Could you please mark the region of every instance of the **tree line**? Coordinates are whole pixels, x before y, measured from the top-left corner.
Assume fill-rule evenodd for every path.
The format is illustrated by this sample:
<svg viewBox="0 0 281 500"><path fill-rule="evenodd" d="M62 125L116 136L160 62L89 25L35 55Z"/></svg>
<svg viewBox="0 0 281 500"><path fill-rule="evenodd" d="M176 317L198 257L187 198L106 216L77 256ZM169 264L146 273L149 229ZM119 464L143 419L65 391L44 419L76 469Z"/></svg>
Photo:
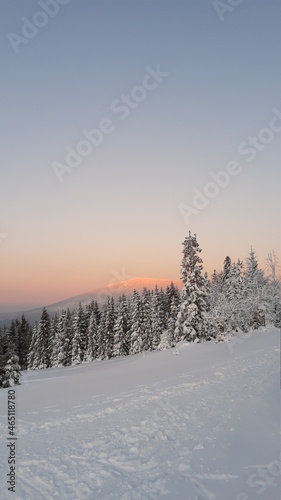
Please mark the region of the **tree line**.
<svg viewBox="0 0 281 500"><path fill-rule="evenodd" d="M58 315L51 317L44 307L40 321L31 326L24 316L19 320L12 321L9 327L0 328L0 387L7 387L19 383L20 370L46 368L79 364L86 361L101 360L149 351L174 347L181 340L197 342L214 339L223 340L226 334L235 331L245 332L272 324L281 328L280 283L278 276L278 260L273 251L267 257L268 270L267 274L259 267L255 252L252 247L244 265L243 261L232 262L229 256L225 258L221 272L214 271L210 278L203 271L203 262L200 256L201 251L196 236L189 233L183 244L183 255L181 267L182 292L172 283L164 290L157 287L152 291L144 288L142 292L134 291L131 297L121 296L116 300L110 296L102 307L96 300L84 307L80 304L74 311L64 310Z"/></svg>

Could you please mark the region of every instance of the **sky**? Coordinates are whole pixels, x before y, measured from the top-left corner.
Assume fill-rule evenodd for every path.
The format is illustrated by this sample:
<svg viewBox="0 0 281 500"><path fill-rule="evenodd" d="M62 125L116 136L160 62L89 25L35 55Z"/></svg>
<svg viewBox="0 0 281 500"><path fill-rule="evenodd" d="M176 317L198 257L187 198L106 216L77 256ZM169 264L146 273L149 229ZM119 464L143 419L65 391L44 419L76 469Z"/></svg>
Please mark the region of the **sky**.
<svg viewBox="0 0 281 500"><path fill-rule="evenodd" d="M226 254L234 260L245 259L252 244L262 268L269 250L281 255L280 220L280 147L281 125L280 66L281 36L280 27L281 5L280 0L230 0L223 2L208 0L12 0L1 3L0 33L1 81L1 139L0 256L0 312L45 305L133 276L179 279L182 243L189 230L197 234L206 271L221 270Z"/></svg>

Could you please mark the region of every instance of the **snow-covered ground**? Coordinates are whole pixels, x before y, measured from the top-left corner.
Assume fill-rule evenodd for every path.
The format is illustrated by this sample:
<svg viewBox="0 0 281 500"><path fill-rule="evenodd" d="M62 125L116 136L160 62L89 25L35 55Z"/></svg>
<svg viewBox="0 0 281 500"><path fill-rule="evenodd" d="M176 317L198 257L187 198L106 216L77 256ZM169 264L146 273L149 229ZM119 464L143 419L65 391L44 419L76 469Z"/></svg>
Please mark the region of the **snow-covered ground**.
<svg viewBox="0 0 281 500"><path fill-rule="evenodd" d="M106 361L89 363L74 367L24 372L20 386L16 389L17 415L17 445L16 494L8 492L6 480L8 471L7 424L7 389L0 390L1 459L0 499L124 499L163 499L279 500L281 467L280 444L280 339L279 330L273 328L263 332L254 332L224 343L178 344L178 356L174 349Z"/></svg>

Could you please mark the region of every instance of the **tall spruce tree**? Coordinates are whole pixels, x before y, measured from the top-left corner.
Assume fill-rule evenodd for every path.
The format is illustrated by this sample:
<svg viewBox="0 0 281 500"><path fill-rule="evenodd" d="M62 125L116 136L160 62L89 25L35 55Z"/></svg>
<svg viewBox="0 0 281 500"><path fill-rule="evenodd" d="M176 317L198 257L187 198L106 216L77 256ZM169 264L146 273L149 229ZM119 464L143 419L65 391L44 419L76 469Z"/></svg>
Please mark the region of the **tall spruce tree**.
<svg viewBox="0 0 281 500"><path fill-rule="evenodd" d="M267 306L266 309L266 314L267 322L281 329L281 304L280 300L281 292L281 282L278 276L278 271L280 268L279 264L279 260L274 251L268 252L267 260L268 280L264 289L264 294L266 301Z"/></svg>
<svg viewBox="0 0 281 500"><path fill-rule="evenodd" d="M145 287L142 292L140 300L141 300L140 309L140 323L142 332L142 336L143 350L147 350L149 351L153 349L153 341L152 318L152 299L153 293Z"/></svg>
<svg viewBox="0 0 281 500"><path fill-rule="evenodd" d="M72 361L72 340L73 332L72 321L72 317L71 313L69 309L62 311L58 319L56 321L53 317L53 327L54 332L53 341L52 362L52 366L67 366L71 365Z"/></svg>
<svg viewBox="0 0 281 500"><path fill-rule="evenodd" d="M129 316L128 309L127 300L124 294L118 299L117 308L116 321L114 327L114 332L113 351L112 355L115 357L128 355L129 349L128 335L129 329Z"/></svg>
<svg viewBox="0 0 281 500"><path fill-rule="evenodd" d="M116 318L114 298L112 297L108 297L107 302L107 312L105 322L104 336L105 348L105 357L106 359L110 359L113 355L114 334L115 318Z"/></svg>
<svg viewBox="0 0 281 500"><path fill-rule="evenodd" d="M183 288L181 298L180 308L177 319L176 329L176 333L180 339L191 341L199 340L205 337L207 333L206 308L207 310L206 298L205 281L202 275L203 263L202 259L199 255L201 251L197 242L196 235L192 236L189 231L189 236L185 238L183 245L183 255L181 269L181 277L183 284Z"/></svg>
<svg viewBox="0 0 281 500"><path fill-rule="evenodd" d="M175 286L173 282L172 281L169 287L169 284L166 288L166 303L165 310L167 321L167 323L171 315L172 303L174 298L174 304L179 304L180 302L180 294L179 289Z"/></svg>
<svg viewBox="0 0 281 500"><path fill-rule="evenodd" d="M108 309L108 305L109 304L105 303L102 308L101 312L100 321L98 327L98 339L97 358L100 359L105 359L107 355L106 350L107 345L106 344L106 332Z"/></svg>
<svg viewBox="0 0 281 500"><path fill-rule="evenodd" d="M18 356L19 352L19 331L20 325L19 320L12 320L12 321L9 328L8 339L8 345L10 349L15 354Z"/></svg>
<svg viewBox="0 0 281 500"><path fill-rule="evenodd" d="M58 366L58 355L60 347L59 346L59 333L58 329L59 325L59 320L57 314L55 314L51 319L51 366L53 367Z"/></svg>
<svg viewBox="0 0 281 500"><path fill-rule="evenodd" d="M30 343L28 352L27 357L27 368L28 370L32 370L35 356L35 348L37 340L38 330L38 326L37 322L35 322L32 329L31 341Z"/></svg>
<svg viewBox="0 0 281 500"><path fill-rule="evenodd" d="M228 278L225 285L225 296L227 303L225 314L226 318L226 330L229 332L239 329L246 330L246 319L244 313L244 286L242 272L243 268L243 264L238 258L237 264L235 261L231 266L229 273Z"/></svg>
<svg viewBox="0 0 281 500"><path fill-rule="evenodd" d="M89 318L90 320L91 313L94 312L96 318L96 322L97 326L98 326L100 322L101 314L99 306L97 301L95 300L94 300L89 304L88 308L90 312L90 314Z"/></svg>
<svg viewBox="0 0 281 500"><path fill-rule="evenodd" d="M231 266L231 258L228 256L227 255L224 261L223 270L221 274L221 281L223 287L225 283L228 279L230 274Z"/></svg>
<svg viewBox="0 0 281 500"><path fill-rule="evenodd" d="M6 362L4 354L3 354L0 349L0 388L4 387L6 382L5 372L5 368Z"/></svg>
<svg viewBox="0 0 281 500"><path fill-rule="evenodd" d="M87 331L87 349L85 358L87 361L91 361L98 357L98 347L99 337L97 319L96 313L94 309L92 309L92 310Z"/></svg>
<svg viewBox="0 0 281 500"><path fill-rule="evenodd" d="M143 333L144 335L143 322L142 306L139 293L135 289L130 303L130 354L135 354L143 351L144 348Z"/></svg>
<svg viewBox="0 0 281 500"><path fill-rule="evenodd" d="M51 331L50 324L50 318L47 310L43 307L41 318L39 322L38 328L36 324L33 331L29 354L28 357L28 369L40 369L49 368L51 365L51 347L52 349L50 331Z"/></svg>
<svg viewBox="0 0 281 500"><path fill-rule="evenodd" d="M67 366L71 365L72 361L72 350L73 332L72 315L69 309L69 307L66 311L66 315L63 323L61 339L63 340L63 343L59 357L59 361L63 366Z"/></svg>
<svg viewBox="0 0 281 500"><path fill-rule="evenodd" d="M249 254L246 260L246 266L244 279L245 291L245 302L247 306L248 325L250 328L257 329L260 327L265 325L265 308L266 308L263 291L266 284L266 281L263 270L259 269L258 262L254 249L251 247Z"/></svg>
<svg viewBox="0 0 281 500"><path fill-rule="evenodd" d="M27 358L31 341L32 335L32 329L29 323L23 314L21 318L19 333L19 363L22 370L26 370L27 368Z"/></svg>
<svg viewBox="0 0 281 500"><path fill-rule="evenodd" d="M175 347L176 343L178 342L178 338L176 332L176 323L179 310L179 301L176 296L173 296L170 307L170 312L167 323L167 329L162 332L160 343L158 347L161 350L170 348Z"/></svg>
<svg viewBox="0 0 281 500"><path fill-rule="evenodd" d="M152 339L152 349L158 349L160 342L164 329L164 320L163 301L163 297L156 286L152 296L151 305L151 317Z"/></svg>
<svg viewBox="0 0 281 500"><path fill-rule="evenodd" d="M72 364L78 364L82 362L87 348L87 320L81 302L76 309L73 314L73 327L72 350Z"/></svg>

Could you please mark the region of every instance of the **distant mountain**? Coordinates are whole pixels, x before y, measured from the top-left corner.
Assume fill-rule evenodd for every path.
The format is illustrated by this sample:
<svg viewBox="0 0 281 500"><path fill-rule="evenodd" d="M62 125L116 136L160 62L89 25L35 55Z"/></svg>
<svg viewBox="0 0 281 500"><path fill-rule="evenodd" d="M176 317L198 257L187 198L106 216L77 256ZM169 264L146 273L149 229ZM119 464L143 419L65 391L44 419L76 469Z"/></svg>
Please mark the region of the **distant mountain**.
<svg viewBox="0 0 281 500"><path fill-rule="evenodd" d="M65 300L46 306L46 308L51 316L62 311L61 310L69 308L71 310L75 309L81 302L83 307L91 303L92 300L96 300L101 305L106 302L107 296L112 296L115 298L123 294L130 296L135 289L140 292L146 287L147 289L152 290L157 286L164 289L173 282L178 288L182 289L182 284L180 280L176 280L147 278L140 278L137 277L126 280L113 283L105 287L98 288L93 291L65 299ZM20 318L22 314L32 323L40 319L42 308L37 308L29 311L19 312L0 313L0 326L8 325L13 319Z"/></svg>

